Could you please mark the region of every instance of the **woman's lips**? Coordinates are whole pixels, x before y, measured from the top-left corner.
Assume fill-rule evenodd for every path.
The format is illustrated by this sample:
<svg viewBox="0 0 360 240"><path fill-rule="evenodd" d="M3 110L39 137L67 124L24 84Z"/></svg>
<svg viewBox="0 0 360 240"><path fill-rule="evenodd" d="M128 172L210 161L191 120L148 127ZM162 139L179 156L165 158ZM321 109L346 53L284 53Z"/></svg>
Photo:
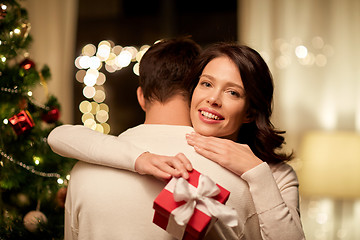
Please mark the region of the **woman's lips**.
<svg viewBox="0 0 360 240"><path fill-rule="evenodd" d="M199 109L199 116L201 120L207 123L219 123L219 121L224 120L224 117L220 114L213 110L207 109Z"/></svg>

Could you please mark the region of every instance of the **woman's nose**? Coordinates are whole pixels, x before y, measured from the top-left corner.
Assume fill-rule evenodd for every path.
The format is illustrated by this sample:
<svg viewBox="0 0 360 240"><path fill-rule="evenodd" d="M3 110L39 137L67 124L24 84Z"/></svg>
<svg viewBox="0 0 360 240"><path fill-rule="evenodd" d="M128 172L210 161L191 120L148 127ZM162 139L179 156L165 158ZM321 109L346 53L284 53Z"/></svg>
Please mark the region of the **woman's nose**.
<svg viewBox="0 0 360 240"><path fill-rule="evenodd" d="M212 106L222 107L221 106L221 102L220 98L218 94L214 94L214 95L208 97L207 102L208 103Z"/></svg>

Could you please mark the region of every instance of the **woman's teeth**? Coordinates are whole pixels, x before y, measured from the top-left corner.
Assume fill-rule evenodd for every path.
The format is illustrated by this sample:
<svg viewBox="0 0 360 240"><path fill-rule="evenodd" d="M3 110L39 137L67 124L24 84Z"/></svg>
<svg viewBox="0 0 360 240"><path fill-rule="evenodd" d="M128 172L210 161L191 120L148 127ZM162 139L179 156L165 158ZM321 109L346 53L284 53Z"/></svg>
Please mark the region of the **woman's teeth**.
<svg viewBox="0 0 360 240"><path fill-rule="evenodd" d="M211 113L205 111L201 111L201 115L207 118L216 120L220 120L221 119L217 116Z"/></svg>

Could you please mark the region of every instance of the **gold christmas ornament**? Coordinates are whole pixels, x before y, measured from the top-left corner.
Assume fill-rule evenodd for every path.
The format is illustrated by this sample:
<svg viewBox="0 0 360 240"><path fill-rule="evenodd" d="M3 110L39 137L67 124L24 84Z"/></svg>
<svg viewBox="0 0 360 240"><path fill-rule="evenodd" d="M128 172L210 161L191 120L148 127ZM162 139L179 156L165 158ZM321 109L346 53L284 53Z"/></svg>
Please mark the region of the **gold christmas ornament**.
<svg viewBox="0 0 360 240"><path fill-rule="evenodd" d="M25 39L26 38L27 38L31 29L31 24L29 23L24 23L21 25L20 34L21 32L21 37Z"/></svg>
<svg viewBox="0 0 360 240"><path fill-rule="evenodd" d="M23 220L25 228L29 231L31 232L35 232L38 230L40 222L41 224L45 224L47 223L47 219L45 215L42 212L33 210L35 211L31 211L26 214Z"/></svg>

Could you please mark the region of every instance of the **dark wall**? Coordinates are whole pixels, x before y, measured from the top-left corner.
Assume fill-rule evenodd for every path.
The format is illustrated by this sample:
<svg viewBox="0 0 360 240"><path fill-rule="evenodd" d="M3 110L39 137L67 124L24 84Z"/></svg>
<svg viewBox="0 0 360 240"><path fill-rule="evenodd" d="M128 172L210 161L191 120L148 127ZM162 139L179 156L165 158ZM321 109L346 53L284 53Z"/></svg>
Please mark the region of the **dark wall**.
<svg viewBox="0 0 360 240"><path fill-rule="evenodd" d="M147 1L125 0L79 0L79 13L76 54L80 55L82 47L89 43L96 45L103 40L110 40L120 46L135 46L139 47L145 44L151 44L160 39L165 38L189 35L204 48L211 43L221 41L236 41L237 33L236 0L223 1L220 5L218 1L190 0L155 0ZM110 118L108 122L111 126L111 133L116 135L127 129L143 122L144 115L136 100L137 76L132 73L132 66L113 73L102 72L106 74L107 80L104 85L107 96L105 102L110 108ZM75 97L74 102L75 106L85 99L82 94L82 85L74 80ZM76 124L81 124L81 113L76 109L74 115Z"/></svg>

